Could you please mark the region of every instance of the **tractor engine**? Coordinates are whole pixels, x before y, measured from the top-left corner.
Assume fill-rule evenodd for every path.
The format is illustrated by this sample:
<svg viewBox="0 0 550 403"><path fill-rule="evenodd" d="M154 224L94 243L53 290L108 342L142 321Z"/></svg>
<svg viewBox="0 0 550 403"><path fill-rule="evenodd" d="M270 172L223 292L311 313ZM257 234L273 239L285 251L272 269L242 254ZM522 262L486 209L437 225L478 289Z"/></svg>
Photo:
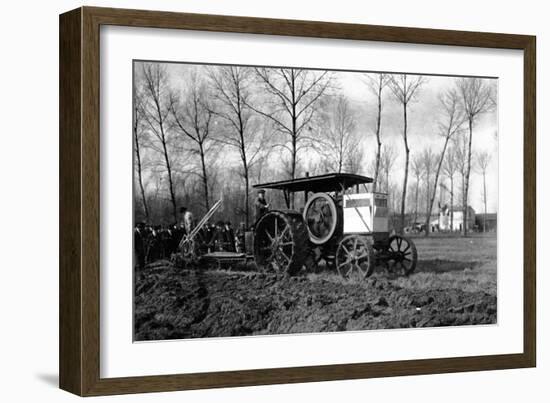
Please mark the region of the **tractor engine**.
<svg viewBox="0 0 550 403"><path fill-rule="evenodd" d="M386 194L380 193L358 193L344 195L343 208L344 225L343 230L343 234L358 233L388 233L388 199Z"/></svg>

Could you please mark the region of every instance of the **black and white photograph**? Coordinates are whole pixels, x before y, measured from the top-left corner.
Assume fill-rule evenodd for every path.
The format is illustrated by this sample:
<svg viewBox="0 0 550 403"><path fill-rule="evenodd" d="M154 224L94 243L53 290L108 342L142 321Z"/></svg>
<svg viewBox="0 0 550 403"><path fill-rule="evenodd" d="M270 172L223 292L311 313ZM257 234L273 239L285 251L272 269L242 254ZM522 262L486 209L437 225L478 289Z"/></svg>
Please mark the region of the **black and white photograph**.
<svg viewBox="0 0 550 403"><path fill-rule="evenodd" d="M343 71L280 66L219 65L179 61L134 60L132 120L133 168L133 230L134 341L143 341L218 337L232 337L497 324L498 132L498 77L427 75L409 72Z"/></svg>

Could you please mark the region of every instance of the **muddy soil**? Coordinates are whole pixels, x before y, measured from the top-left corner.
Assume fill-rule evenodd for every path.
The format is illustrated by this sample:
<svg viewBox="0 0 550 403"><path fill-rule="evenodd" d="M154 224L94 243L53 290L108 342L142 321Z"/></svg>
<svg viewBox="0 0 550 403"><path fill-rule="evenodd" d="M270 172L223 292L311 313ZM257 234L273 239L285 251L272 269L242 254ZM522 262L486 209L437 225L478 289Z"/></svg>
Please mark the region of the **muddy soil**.
<svg viewBox="0 0 550 403"><path fill-rule="evenodd" d="M454 288L427 290L417 290L402 288L386 276L378 274L359 282L336 281L333 276L301 276L287 277L254 272L241 272L179 269L167 264L158 264L146 268L135 274L135 340L157 340L187 338L240 336L270 334L309 333L377 329L448 326L496 323L497 300L495 295L482 291L468 292Z"/></svg>

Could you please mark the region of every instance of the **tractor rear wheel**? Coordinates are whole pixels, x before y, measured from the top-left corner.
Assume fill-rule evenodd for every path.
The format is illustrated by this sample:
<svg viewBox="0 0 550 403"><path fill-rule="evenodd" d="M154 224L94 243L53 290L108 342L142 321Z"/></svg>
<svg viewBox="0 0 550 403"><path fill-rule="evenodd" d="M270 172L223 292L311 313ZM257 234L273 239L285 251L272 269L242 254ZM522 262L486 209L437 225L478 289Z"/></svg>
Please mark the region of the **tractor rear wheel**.
<svg viewBox="0 0 550 403"><path fill-rule="evenodd" d="M368 277L373 273L375 266L375 253L372 245L366 237L358 235L348 235L341 240L338 246L336 254L336 267L339 274L344 278L349 278L355 276L361 279Z"/></svg>
<svg viewBox="0 0 550 403"><path fill-rule="evenodd" d="M281 273L292 275L301 270L309 254L308 237L308 232L302 217L298 212L290 212L270 211L261 217L255 226L254 249L254 253L256 264L261 268L265 270L271 270Z"/></svg>

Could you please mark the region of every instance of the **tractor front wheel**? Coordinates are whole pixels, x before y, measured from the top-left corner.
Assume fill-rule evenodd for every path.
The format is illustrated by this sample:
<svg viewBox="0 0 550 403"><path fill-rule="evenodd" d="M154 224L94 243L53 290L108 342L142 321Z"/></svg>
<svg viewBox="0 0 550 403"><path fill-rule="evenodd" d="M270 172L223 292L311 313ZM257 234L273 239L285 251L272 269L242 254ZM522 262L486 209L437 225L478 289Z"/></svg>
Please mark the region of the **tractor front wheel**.
<svg viewBox="0 0 550 403"><path fill-rule="evenodd" d="M340 242L337 249L335 262L338 273L345 278L349 278L355 276L361 279L368 277L373 273L375 265L375 255L373 247L366 237L358 235L347 235Z"/></svg>

